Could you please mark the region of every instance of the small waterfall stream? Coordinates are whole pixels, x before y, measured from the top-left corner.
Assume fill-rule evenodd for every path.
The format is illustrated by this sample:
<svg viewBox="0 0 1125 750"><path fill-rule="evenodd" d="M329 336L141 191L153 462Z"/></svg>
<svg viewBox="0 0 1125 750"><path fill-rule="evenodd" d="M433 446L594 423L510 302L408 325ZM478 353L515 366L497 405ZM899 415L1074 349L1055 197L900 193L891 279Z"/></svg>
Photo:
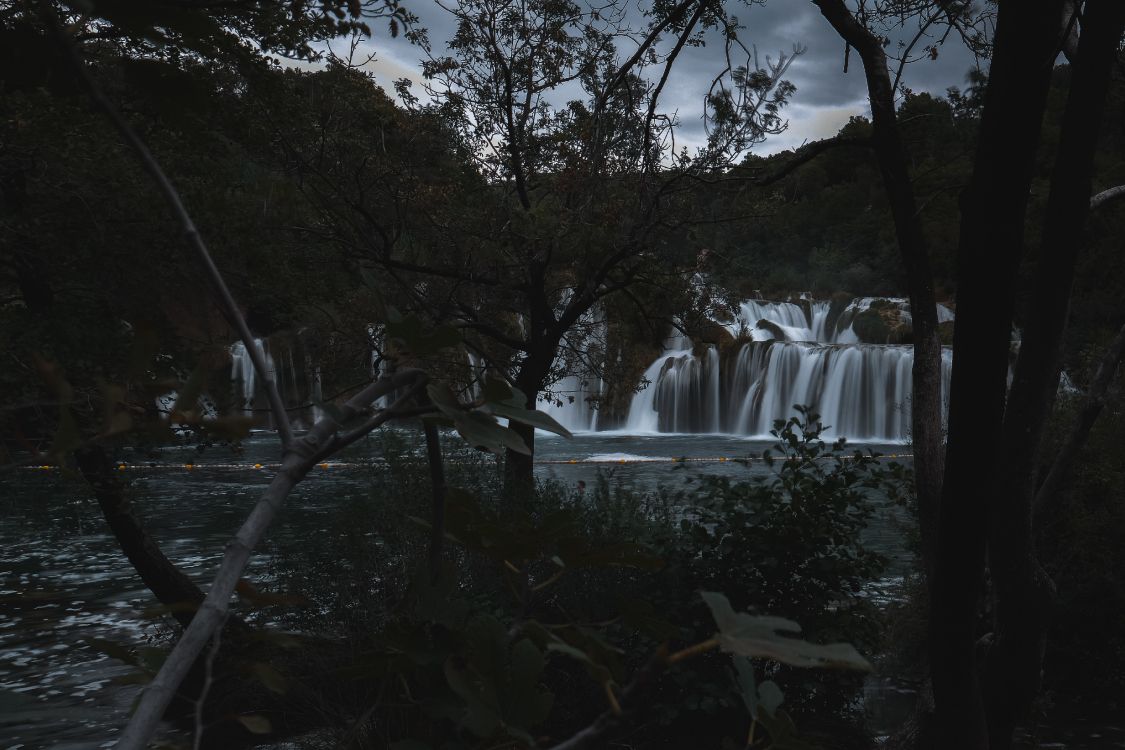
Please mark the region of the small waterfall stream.
<svg viewBox="0 0 1125 750"><path fill-rule="evenodd" d="M230 346L230 352L232 364L231 371L231 378L240 389L241 399L237 406L244 414L249 415L254 413L258 387L257 380L257 375L253 365L250 352L242 341L238 341ZM253 341L255 347L262 353L267 370L276 378L276 371L274 362L263 339L256 337Z"/></svg>

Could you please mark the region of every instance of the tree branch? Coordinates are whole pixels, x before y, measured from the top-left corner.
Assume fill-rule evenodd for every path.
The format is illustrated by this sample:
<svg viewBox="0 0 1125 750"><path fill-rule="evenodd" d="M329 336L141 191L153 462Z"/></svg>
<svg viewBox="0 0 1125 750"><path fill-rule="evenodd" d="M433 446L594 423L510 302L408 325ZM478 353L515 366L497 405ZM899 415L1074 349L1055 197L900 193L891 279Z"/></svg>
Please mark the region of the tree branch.
<svg viewBox="0 0 1125 750"><path fill-rule="evenodd" d="M862 137L836 136L803 145L794 152L793 156L780 167L767 174L750 178L755 185L764 186L772 184L779 181L793 172L798 168L811 161L824 152L840 147L872 148L871 138ZM718 180L723 181L730 179L738 180L743 178L735 177Z"/></svg>
<svg viewBox="0 0 1125 750"><path fill-rule="evenodd" d="M1077 54L1079 36L1078 23L1080 15L1079 0L1064 0L1062 9L1061 24L1062 33L1061 50L1067 61L1073 65Z"/></svg>
<svg viewBox="0 0 1125 750"><path fill-rule="evenodd" d="M678 21L696 0L683 0L659 23L653 27L634 53L617 71L614 77L598 97L593 108L593 115L595 119L600 115L613 91L624 82L628 75L657 40L664 30Z"/></svg>
<svg viewBox="0 0 1125 750"><path fill-rule="evenodd" d="M143 168L153 179L179 224L186 239L196 253L218 295L220 307L246 347L257 375L265 384L268 400L274 413L276 428L284 450L288 450L293 438L292 427L275 381L240 310L177 191L145 144L89 74L72 41L61 28L58 18L49 4L45 2L41 4L41 12L53 34L63 49L70 64L93 102L105 113L129 148L135 153Z"/></svg>
<svg viewBox="0 0 1125 750"><path fill-rule="evenodd" d="M1090 210L1094 211L1112 201L1125 196L1125 185L1119 185L1102 191L1094 195L1090 201Z"/></svg>
<svg viewBox="0 0 1125 750"><path fill-rule="evenodd" d="M417 386L425 381L425 374L412 368L373 383L339 408L340 422L330 416L320 418L308 433L294 442L284 456L281 467L233 539L228 543L222 562L203 603L151 683L147 686L117 745L118 750L144 750L180 684L227 615L231 598L252 552L279 511L288 494L321 459L347 443L336 437L342 423L364 413L376 399L410 382ZM395 406L414 396L409 394L365 423L366 434L396 415Z"/></svg>
<svg viewBox="0 0 1125 750"><path fill-rule="evenodd" d="M566 740L553 746L549 750L590 750L607 747L610 739L634 718L638 710L644 706L643 698L670 664L666 647L662 647L643 665L630 682L622 691L618 701L619 711L608 710L599 715L595 721Z"/></svg>
<svg viewBox="0 0 1125 750"><path fill-rule="evenodd" d="M1123 325L1099 360L1096 372L1083 398L1075 424L1061 446L1046 476L1036 492L1033 505L1036 514L1042 513L1052 501L1057 498L1062 485L1069 475L1081 450L1105 404L1107 392L1119 365L1125 355L1125 325Z"/></svg>

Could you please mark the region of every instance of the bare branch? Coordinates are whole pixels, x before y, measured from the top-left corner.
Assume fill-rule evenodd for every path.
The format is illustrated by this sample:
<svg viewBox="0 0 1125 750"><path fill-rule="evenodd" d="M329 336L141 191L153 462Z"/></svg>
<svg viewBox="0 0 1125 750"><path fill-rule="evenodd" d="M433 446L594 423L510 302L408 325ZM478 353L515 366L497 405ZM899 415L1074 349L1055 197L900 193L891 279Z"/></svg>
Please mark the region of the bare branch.
<svg viewBox="0 0 1125 750"><path fill-rule="evenodd" d="M764 186L769 185L779 181L793 172L798 168L811 161L824 152L841 147L871 148L872 144L869 138L860 137L838 136L803 145L794 152L793 156L778 168L766 174L750 178L755 185ZM736 176L723 178L723 182L743 179Z"/></svg>
<svg viewBox="0 0 1125 750"><path fill-rule="evenodd" d="M610 739L629 724L638 710L644 706L643 699L670 664L666 648L662 646L638 671L617 699L620 710L608 710L599 715L595 721L566 740L551 747L550 750L588 750L607 747Z"/></svg>
<svg viewBox="0 0 1125 750"><path fill-rule="evenodd" d="M336 436L342 424L365 412L376 399L406 385L423 383L426 377L420 370L408 369L373 383L339 408L339 422L331 416L323 417L287 450L280 469L234 537L228 544L222 562L203 603L151 683L147 686L117 745L120 750L141 750L147 746L177 689L228 613L231 598L252 552L276 516L289 493L325 455L327 445L334 451L347 443ZM393 407L381 411L364 425L368 432L397 415Z"/></svg>
<svg viewBox="0 0 1125 750"><path fill-rule="evenodd" d="M50 5L44 2L41 6L41 12L66 55L71 66L85 87L92 101L105 113L128 146L135 154L146 172L151 176L168 205L218 293L220 308L245 345L259 379L264 382L269 402L274 414L276 428L284 450L288 449L293 439L291 424L272 373L267 367L263 356L240 310L177 191L145 144L89 74L72 41L61 28L58 19Z"/></svg>
<svg viewBox="0 0 1125 750"><path fill-rule="evenodd" d="M1061 446L1049 471L1035 494L1033 506L1037 514L1046 509L1058 496L1059 490L1069 475L1081 450L1105 404L1107 392L1119 365L1125 355L1125 325L1123 325L1099 361L1095 374L1084 395L1075 424Z"/></svg>
<svg viewBox="0 0 1125 750"><path fill-rule="evenodd" d="M1080 15L1080 2L1076 0L1064 0L1062 8L1061 24L1062 32L1061 50L1067 61L1073 63L1077 53L1079 36L1078 23Z"/></svg>
<svg viewBox="0 0 1125 750"><path fill-rule="evenodd" d="M1093 196L1090 201L1090 210L1093 211L1114 200L1125 196L1125 185L1120 185L1101 191Z"/></svg>

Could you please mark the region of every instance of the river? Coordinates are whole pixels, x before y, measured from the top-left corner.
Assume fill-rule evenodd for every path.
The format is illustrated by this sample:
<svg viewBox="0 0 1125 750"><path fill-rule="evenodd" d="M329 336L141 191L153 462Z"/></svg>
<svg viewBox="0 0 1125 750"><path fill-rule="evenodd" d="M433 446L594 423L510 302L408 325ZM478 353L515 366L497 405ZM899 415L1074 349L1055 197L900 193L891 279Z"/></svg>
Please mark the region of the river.
<svg viewBox="0 0 1125 750"><path fill-rule="evenodd" d="M158 625L143 613L153 600L118 549L83 481L73 474L55 469L29 468L5 475L0 500L0 742L0 748L79 748L112 746L116 732L123 724L138 688L119 682L134 670L106 654L95 644L96 639L142 646L158 634ZM190 446L150 452L122 450L119 454L139 511L169 557L203 585L213 575L225 543L251 508L278 458L275 438L258 434L245 441L242 452L213 447L199 454ZM594 479L599 468L643 490L663 486L673 490L695 475L747 476L770 471L761 460L747 464L734 460L760 454L768 443L723 435L658 435L639 437L605 432L576 435L572 440L546 436L537 443L537 474L570 484ZM379 462L375 441L355 446L335 462L313 472L291 497L263 552L252 559L250 576L266 574L270 549L329 527L333 511L349 500L369 498L368 475ZM891 559L888 578L872 584L873 595L886 596L909 565L892 508L882 510L868 531L867 543ZM909 463L899 444L872 447ZM882 691L885 705L900 694L892 687ZM909 705L909 692L900 695L898 702ZM879 714L898 713L883 704Z"/></svg>

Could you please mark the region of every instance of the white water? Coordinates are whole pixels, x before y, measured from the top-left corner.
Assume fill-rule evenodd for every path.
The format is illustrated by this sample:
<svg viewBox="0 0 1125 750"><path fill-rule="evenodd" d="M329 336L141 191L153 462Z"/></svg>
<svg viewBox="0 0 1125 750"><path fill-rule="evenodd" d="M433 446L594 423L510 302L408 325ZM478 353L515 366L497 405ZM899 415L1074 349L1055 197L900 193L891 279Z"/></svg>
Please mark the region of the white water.
<svg viewBox="0 0 1125 750"><path fill-rule="evenodd" d="M830 302L804 299L797 302L743 301L726 330L746 343L722 354L715 345L697 344L678 332L666 341L664 352L643 372L644 387L633 396L623 422L603 418L597 407L607 385L597 377L569 374L540 396L538 407L574 433L607 430L631 434L722 434L767 438L774 421L794 415L794 405L810 405L829 428L826 435L876 442L900 442L909 439L912 353L911 346L860 344L851 324L856 314L868 309L878 298L857 298L847 306L829 328ZM580 322L557 364L562 371L576 373L585 357L596 361L605 356L606 319L596 310ZM247 348L240 341L231 347L231 377L245 414L265 406ZM280 352L281 368L278 372L265 340L255 339L272 378L278 378L282 392L298 393L298 379L292 351ZM319 370L313 366L308 384L314 404L322 396ZM952 354L948 348L943 355L943 392L947 392ZM898 306L903 323L911 318L905 300L889 300ZM479 377L483 364L469 352L468 367ZM381 374L387 363L373 354L372 375ZM939 304L939 321L952 320L953 312Z"/></svg>
<svg viewBox="0 0 1125 750"><path fill-rule="evenodd" d="M912 346L860 344L850 324L855 315L869 308L876 298L860 298L849 304L831 331L827 329L830 302L743 302L734 321L726 326L733 335L751 339L732 354L721 357L715 345L696 346L681 334L667 340L664 351L642 375L647 385L634 396L621 432L632 434L717 433L766 438L775 420L793 416L795 405L809 405L820 414L828 437L843 436L864 441L899 442L909 439L912 355ZM571 431L598 430L597 409L585 398L575 398L574 402L551 407L550 413ZM947 348L943 353L942 392L947 393L953 353ZM902 300L891 300L899 306L904 322L909 320L908 305ZM939 320L952 320L953 311L939 305ZM577 378L566 378L559 387L572 387ZM777 341L777 329L785 336Z"/></svg>
<svg viewBox="0 0 1125 750"><path fill-rule="evenodd" d="M250 352L242 341L238 341L231 346L230 351L232 362L231 379L239 384L241 396L239 407L245 414L253 414L257 392L257 377L252 361ZM264 340L260 338L254 338L254 345L262 354L266 368L272 377L276 377L275 365Z"/></svg>

